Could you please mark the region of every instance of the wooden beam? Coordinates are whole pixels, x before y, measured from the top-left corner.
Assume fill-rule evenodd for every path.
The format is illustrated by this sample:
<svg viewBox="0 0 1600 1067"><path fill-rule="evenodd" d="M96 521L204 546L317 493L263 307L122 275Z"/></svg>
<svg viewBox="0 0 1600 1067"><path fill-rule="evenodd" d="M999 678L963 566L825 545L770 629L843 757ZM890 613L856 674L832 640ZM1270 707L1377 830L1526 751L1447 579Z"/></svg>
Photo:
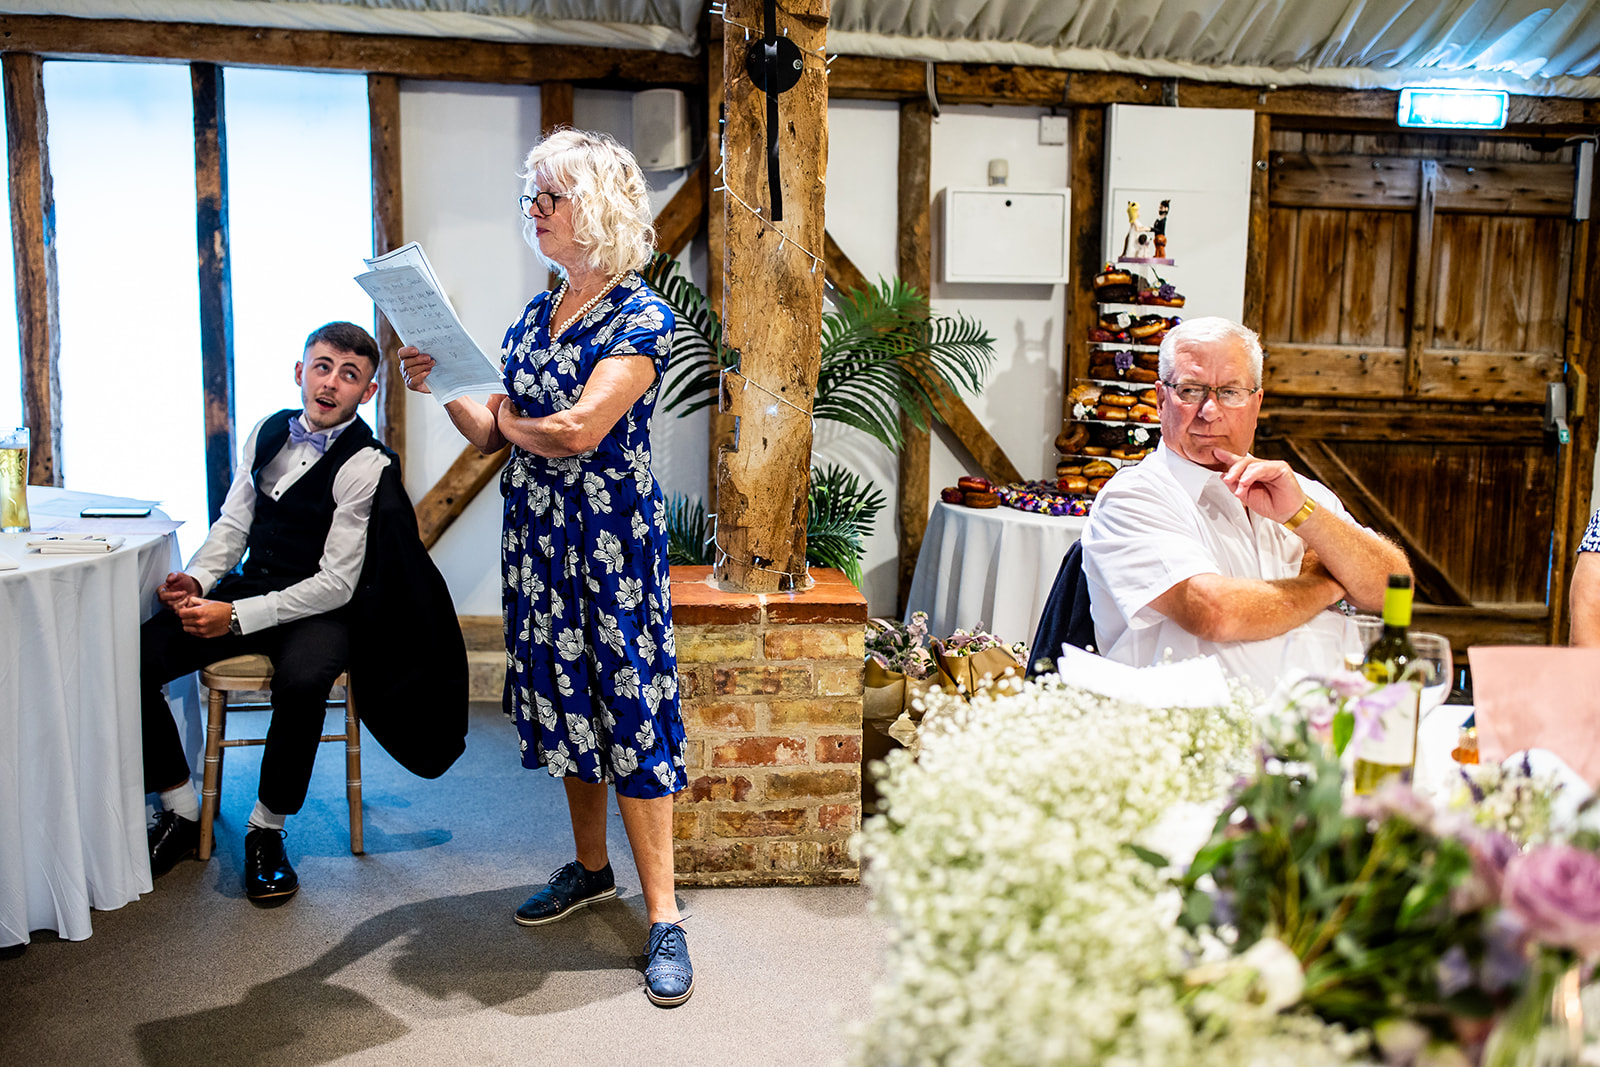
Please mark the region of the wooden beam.
<svg viewBox="0 0 1600 1067"><path fill-rule="evenodd" d="M399 80L392 75L368 74L369 125L372 195L373 255L384 255L404 244ZM406 426L407 392L400 377L397 352L402 342L383 314L375 310L375 337L383 357L380 368L377 401L377 429L381 440L400 457L403 469L406 457Z"/></svg>
<svg viewBox="0 0 1600 1067"><path fill-rule="evenodd" d="M0 61L4 87L17 316L21 363L23 417L30 432L29 483L38 485L63 486L61 404L59 369L60 333L57 287L53 190L47 143L47 121L39 57L7 52Z"/></svg>
<svg viewBox="0 0 1600 1067"><path fill-rule="evenodd" d="M1252 110L1275 117L1362 120L1393 124L1398 104L1398 91L1307 87L1272 88L1265 86L1149 77L1132 74L990 64L944 63L935 65L935 82L941 103L1035 106L1102 106L1114 103L1161 105L1167 86L1174 86L1178 106ZM830 69L830 95L843 99L914 99L926 96L924 61L839 55ZM1514 135L1541 127L1582 128L1600 124L1600 100L1512 95L1505 135Z"/></svg>
<svg viewBox="0 0 1600 1067"><path fill-rule="evenodd" d="M424 546L431 548L485 486L498 475L510 454L509 446L486 456L470 446L460 454L447 471L416 505L419 532Z"/></svg>
<svg viewBox="0 0 1600 1067"><path fill-rule="evenodd" d="M1485 604L1468 607L1416 603L1413 610L1413 628L1441 634L1449 639L1459 665L1467 662L1466 651L1477 645L1543 644L1549 623L1548 612L1544 605L1499 605Z"/></svg>
<svg viewBox="0 0 1600 1067"><path fill-rule="evenodd" d="M713 32L707 19L707 37L705 41L707 164L720 165L723 158L722 140L725 84L723 34L720 26ZM709 305L721 321L724 314L724 279L727 223L725 193L716 190L722 183L708 181L706 196L707 242L706 293ZM735 418L712 404L708 409L708 447L707 508L709 513L715 513L718 505L718 474L721 452L735 446Z"/></svg>
<svg viewBox="0 0 1600 1067"><path fill-rule="evenodd" d="M1539 414L1520 414L1409 412L1288 407L1268 407L1263 409L1258 438L1269 439L1288 437L1319 438L1332 440L1495 444L1543 444L1545 437Z"/></svg>
<svg viewBox="0 0 1600 1067"><path fill-rule="evenodd" d="M1349 154L1275 153L1271 156L1271 204L1276 207L1343 208L1361 210L1414 210L1420 204L1422 161L1415 157ZM1575 166L1570 163L1540 163L1485 160L1436 160L1435 211L1565 218L1572 213Z"/></svg>
<svg viewBox="0 0 1600 1067"><path fill-rule="evenodd" d="M540 84L540 104L541 110L540 125L541 137L547 136L559 127L572 127L574 120L574 100L572 83L563 81L547 81ZM547 275L547 289L553 292L561 285L562 277L558 271L551 269Z"/></svg>
<svg viewBox="0 0 1600 1067"><path fill-rule="evenodd" d="M1007 483L1021 480L1021 475L999 444L971 411L965 400L956 393L942 392L937 418L950 430L958 444L970 454L984 476L995 482ZM830 234L824 233L824 247L826 280L840 300L852 291L865 290L869 285L864 276Z"/></svg>
<svg viewBox="0 0 1600 1067"><path fill-rule="evenodd" d="M568 45L509 44L467 39L355 33L173 22L0 14L0 43L5 50L75 58L139 58L236 66L385 73L408 78L503 84L527 84L555 80L619 87L700 84L705 72L696 58L664 52Z"/></svg>
<svg viewBox="0 0 1600 1067"><path fill-rule="evenodd" d="M899 108L897 270L901 280L927 295L931 290L931 160L932 114L927 100L904 101ZM900 422L903 440L898 471L899 561L897 612L904 609L926 528L929 512L930 436L902 414Z"/></svg>
<svg viewBox="0 0 1600 1067"><path fill-rule="evenodd" d="M204 404L205 464L209 518L215 523L232 482L235 451L233 334L224 81L222 68L210 63L197 63L190 66L193 112L200 343Z"/></svg>
<svg viewBox="0 0 1600 1067"><path fill-rule="evenodd" d="M1076 380L1087 377L1089 358L1088 330L1099 320L1092 285L1103 261L1103 229L1102 216L1105 139L1105 111L1102 106L1075 107L1070 116L1070 165L1072 231L1076 240L1073 258L1073 276L1067 291L1067 313L1064 331L1065 355L1062 419L1070 418L1070 392Z"/></svg>
<svg viewBox="0 0 1600 1067"><path fill-rule="evenodd" d="M721 587L744 592L779 592L799 587L806 568L807 495L813 435L809 411L815 397L819 368L823 279L803 250L821 248L824 230L824 186L828 146L826 69L816 58L825 49L829 0L777 0L777 19L802 56L798 83L781 95L774 124L771 105L744 69L746 26L761 26L763 6L758 0L728 0L724 23L724 96L727 118L724 134L722 181L743 203L728 196L723 329L729 346L741 352L739 373L727 372L720 408L739 419L735 449L722 451L718 473L717 563L712 574ZM778 192L769 190L770 166L777 167ZM776 154L768 152L768 135L775 139Z"/></svg>
<svg viewBox="0 0 1600 1067"><path fill-rule="evenodd" d="M1438 163L1433 160L1422 160L1414 234L1409 314L1410 318L1405 366L1404 392L1406 396L1416 396L1420 391L1423 362L1423 350L1432 334L1432 284L1433 228L1438 179Z"/></svg>
<svg viewBox="0 0 1600 1067"><path fill-rule="evenodd" d="M1406 551L1414 572L1419 593L1435 604L1471 606L1471 598L1450 577L1403 523L1380 501L1324 441L1304 441L1291 437L1281 438L1282 445L1305 471L1334 492L1356 520L1390 538Z"/></svg>
<svg viewBox="0 0 1600 1067"><path fill-rule="evenodd" d="M1243 324L1261 334L1265 333L1266 284L1269 240L1269 201L1271 170L1269 163L1272 116L1258 113L1254 121L1250 199L1243 312Z"/></svg>
<svg viewBox="0 0 1600 1067"><path fill-rule="evenodd" d="M702 164L685 181L674 195L655 217L656 249L671 256L678 256L699 231L705 219L705 203L709 188L708 177L712 167Z"/></svg>
<svg viewBox="0 0 1600 1067"><path fill-rule="evenodd" d="M1571 444L1561 447L1562 468L1554 519L1550 599L1551 617L1546 639L1554 645L1570 642L1570 590L1577 549L1589 521L1597 447L1600 443L1600 363L1595 354L1600 351L1600 314L1591 314L1586 310L1600 300L1600 228L1590 219L1575 224L1573 275L1569 290L1566 350L1569 366L1567 376L1573 390L1568 400L1569 412L1583 412L1571 419ZM1591 193L1600 192L1600 176L1596 177Z"/></svg>

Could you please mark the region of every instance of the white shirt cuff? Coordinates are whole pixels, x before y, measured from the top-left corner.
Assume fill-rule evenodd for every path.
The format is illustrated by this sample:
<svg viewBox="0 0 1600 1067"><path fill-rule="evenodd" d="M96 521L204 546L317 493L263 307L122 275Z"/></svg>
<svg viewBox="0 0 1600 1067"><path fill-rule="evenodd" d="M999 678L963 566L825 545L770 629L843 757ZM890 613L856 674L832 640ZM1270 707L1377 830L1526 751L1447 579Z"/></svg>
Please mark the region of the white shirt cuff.
<svg viewBox="0 0 1600 1067"><path fill-rule="evenodd" d="M269 599L271 594L244 598L234 602L233 606L239 620L241 634L249 634L269 628L277 624L275 608Z"/></svg>

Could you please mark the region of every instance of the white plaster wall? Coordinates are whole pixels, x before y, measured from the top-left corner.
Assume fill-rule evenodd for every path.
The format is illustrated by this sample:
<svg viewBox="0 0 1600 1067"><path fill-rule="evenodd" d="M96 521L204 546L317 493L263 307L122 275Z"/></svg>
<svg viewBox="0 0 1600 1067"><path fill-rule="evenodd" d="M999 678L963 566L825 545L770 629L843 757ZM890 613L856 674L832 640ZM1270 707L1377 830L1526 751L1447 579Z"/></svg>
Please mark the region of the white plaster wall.
<svg viewBox="0 0 1600 1067"><path fill-rule="evenodd" d="M537 87L486 86L406 81L401 86L401 147L405 238L421 242L467 328L485 350L495 355L507 327L527 301L546 287L546 267L523 241L515 202L521 192L520 165L539 132L540 104ZM500 497L493 483L474 500L434 546L433 556L447 580L460 615L494 615L500 612L499 559ZM440 406L429 397L408 393L405 483L413 499L420 499L459 455L464 444ZM661 419L656 422L656 468L665 488L705 492L706 420ZM632 139L631 94L578 90L574 99L574 125L607 131L627 145ZM650 173L652 207L659 210L683 182L685 172Z"/></svg>

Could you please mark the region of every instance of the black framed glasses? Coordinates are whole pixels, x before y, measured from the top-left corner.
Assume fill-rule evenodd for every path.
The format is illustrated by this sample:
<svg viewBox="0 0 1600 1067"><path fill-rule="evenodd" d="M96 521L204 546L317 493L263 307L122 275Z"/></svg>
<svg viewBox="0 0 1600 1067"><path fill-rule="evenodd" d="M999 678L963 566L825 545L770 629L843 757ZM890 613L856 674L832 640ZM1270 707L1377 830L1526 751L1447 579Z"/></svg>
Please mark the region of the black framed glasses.
<svg viewBox="0 0 1600 1067"><path fill-rule="evenodd" d="M1179 402L1185 405L1203 405L1209 396L1214 396L1221 406L1229 408L1239 408L1245 405L1251 396L1260 391L1260 387L1250 389L1234 386L1224 386L1218 387L1195 383L1173 383L1163 379L1162 384L1172 391Z"/></svg>
<svg viewBox="0 0 1600 1067"><path fill-rule="evenodd" d="M532 196L524 195L519 198L519 206L524 217L530 219L547 217L555 211L556 201L569 198L571 194L564 194L542 191Z"/></svg>

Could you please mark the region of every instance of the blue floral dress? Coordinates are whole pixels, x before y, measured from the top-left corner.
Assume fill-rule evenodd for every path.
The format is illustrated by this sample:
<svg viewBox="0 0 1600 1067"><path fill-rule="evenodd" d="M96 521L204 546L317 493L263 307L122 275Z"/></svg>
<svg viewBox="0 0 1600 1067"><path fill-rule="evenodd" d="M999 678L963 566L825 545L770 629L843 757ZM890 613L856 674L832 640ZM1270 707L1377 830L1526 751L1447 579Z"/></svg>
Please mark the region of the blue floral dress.
<svg viewBox="0 0 1600 1067"><path fill-rule="evenodd" d="M687 782L669 589L665 501L651 473L649 423L668 362L674 326L673 312L632 272L555 341L549 336L551 293L537 295L506 334L502 349L506 395L523 415L544 416L573 407L598 360L613 355L648 355L655 363L657 379L594 450L572 457L544 458L515 447L500 480L504 504L504 622L508 656L503 708L519 730L524 767L546 766L553 777L573 776L592 783L613 782L621 795L651 799L680 791Z"/></svg>

